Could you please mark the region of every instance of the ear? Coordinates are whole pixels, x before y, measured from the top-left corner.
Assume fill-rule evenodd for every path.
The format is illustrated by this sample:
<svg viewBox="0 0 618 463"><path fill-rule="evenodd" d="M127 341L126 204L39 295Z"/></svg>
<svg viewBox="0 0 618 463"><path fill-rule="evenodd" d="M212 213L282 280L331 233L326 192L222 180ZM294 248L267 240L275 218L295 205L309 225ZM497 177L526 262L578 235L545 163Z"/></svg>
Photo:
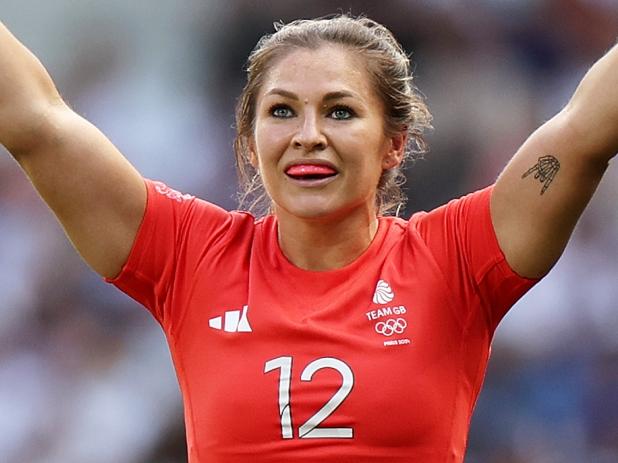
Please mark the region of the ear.
<svg viewBox="0 0 618 463"><path fill-rule="evenodd" d="M255 148L254 142L252 138L249 141L248 145L249 153L249 161L256 171L259 169L259 163Z"/></svg>
<svg viewBox="0 0 618 463"><path fill-rule="evenodd" d="M399 166L403 160L405 153L407 138L407 132L398 132L398 133L390 137L388 141L388 149L382 161L382 166L385 171Z"/></svg>
<svg viewBox="0 0 618 463"><path fill-rule="evenodd" d="M252 148L249 153L249 161L254 168L254 169L258 170L259 166L257 155L256 155L254 150Z"/></svg>

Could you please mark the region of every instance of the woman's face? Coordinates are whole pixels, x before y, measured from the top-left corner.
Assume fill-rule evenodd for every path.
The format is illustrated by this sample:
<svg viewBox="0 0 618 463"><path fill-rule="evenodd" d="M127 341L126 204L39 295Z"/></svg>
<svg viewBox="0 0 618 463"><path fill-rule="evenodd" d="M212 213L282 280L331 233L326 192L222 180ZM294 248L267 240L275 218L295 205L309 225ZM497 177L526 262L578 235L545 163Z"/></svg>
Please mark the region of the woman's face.
<svg viewBox="0 0 618 463"><path fill-rule="evenodd" d="M275 213L280 216L285 213L301 218L326 218L367 211L375 215L375 201L378 182L383 170L398 165L401 161L405 140L404 134L389 138L384 132L384 107L374 89L362 58L341 47L326 45L315 50L301 49L293 50L277 61L268 73L257 99L254 135L252 141L252 163L258 168L266 190L274 204Z"/></svg>

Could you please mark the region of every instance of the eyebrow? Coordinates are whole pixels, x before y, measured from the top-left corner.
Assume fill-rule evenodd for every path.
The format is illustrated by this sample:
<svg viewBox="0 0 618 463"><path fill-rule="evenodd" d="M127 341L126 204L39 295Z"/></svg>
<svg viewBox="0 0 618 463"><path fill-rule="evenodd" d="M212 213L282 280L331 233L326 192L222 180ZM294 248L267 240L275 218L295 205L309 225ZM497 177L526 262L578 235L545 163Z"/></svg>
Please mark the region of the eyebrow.
<svg viewBox="0 0 618 463"><path fill-rule="evenodd" d="M323 98L323 101L328 101L345 98L359 98L355 93L348 91L343 90L341 91L335 91L327 93ZM265 96L272 95L278 95L297 101L299 100L299 96L294 93L283 89L278 88L274 88L267 92Z"/></svg>

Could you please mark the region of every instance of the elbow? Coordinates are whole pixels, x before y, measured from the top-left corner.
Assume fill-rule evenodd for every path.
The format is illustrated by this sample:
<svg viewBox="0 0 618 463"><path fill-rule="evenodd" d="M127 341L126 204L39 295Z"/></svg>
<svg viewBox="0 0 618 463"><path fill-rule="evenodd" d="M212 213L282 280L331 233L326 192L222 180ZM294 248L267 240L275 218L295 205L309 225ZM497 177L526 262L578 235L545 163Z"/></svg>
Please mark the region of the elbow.
<svg viewBox="0 0 618 463"><path fill-rule="evenodd" d="M592 165L605 170L609 162L618 152L618 121L609 116L601 117L593 110L588 109L585 105L578 105L576 101L571 101L556 117L560 132L569 145L573 148Z"/></svg>
<svg viewBox="0 0 618 463"><path fill-rule="evenodd" d="M11 154L17 161L34 151L39 147L49 141L54 135L55 120L58 109L65 107L63 102L60 100L56 102L48 102L23 106L12 111L7 111L7 115L0 118L0 142Z"/></svg>

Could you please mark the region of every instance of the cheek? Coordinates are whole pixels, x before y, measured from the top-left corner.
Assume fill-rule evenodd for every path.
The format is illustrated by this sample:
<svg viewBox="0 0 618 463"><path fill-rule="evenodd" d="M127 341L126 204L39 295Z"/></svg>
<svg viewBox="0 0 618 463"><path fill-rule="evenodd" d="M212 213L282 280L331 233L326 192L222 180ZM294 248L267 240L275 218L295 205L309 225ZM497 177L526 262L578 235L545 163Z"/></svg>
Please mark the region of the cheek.
<svg viewBox="0 0 618 463"><path fill-rule="evenodd" d="M385 148L384 144L381 138L377 137L367 137L367 132L360 131L359 133L350 133L350 136L339 140L341 149L346 153L348 168L352 171L354 175L364 179L369 182L373 182L374 179L379 179L382 173Z"/></svg>
<svg viewBox="0 0 618 463"><path fill-rule="evenodd" d="M255 139L255 146L257 154L262 164L271 160L276 159L282 155L289 142L290 133L290 129L285 127L272 124L264 124L262 125L258 125L254 133Z"/></svg>

